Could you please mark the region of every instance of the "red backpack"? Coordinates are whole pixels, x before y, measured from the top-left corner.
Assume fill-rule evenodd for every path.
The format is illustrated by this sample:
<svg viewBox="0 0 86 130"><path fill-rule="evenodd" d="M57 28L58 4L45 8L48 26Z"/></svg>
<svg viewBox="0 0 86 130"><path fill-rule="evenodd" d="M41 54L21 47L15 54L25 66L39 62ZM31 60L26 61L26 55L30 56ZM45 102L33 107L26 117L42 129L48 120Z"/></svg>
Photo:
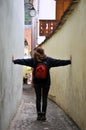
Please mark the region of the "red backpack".
<svg viewBox="0 0 86 130"><path fill-rule="evenodd" d="M38 79L46 79L48 71L47 68L46 64L42 63L40 63L36 66L35 71L35 77Z"/></svg>

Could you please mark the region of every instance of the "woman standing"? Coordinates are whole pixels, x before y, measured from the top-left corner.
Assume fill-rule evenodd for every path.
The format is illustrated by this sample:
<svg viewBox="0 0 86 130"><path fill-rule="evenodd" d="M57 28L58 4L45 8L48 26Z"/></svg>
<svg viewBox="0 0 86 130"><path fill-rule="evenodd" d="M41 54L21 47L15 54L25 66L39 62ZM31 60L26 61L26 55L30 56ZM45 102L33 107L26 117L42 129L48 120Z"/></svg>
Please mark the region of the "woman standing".
<svg viewBox="0 0 86 130"><path fill-rule="evenodd" d="M34 50L34 54L33 58L25 59L14 59L14 57L12 57L12 62L15 64L17 64L29 66L33 68L33 79L32 83L33 82L36 95L36 104L37 116L37 120L40 120L45 121L46 119L47 103L48 94L50 87L51 82L50 75L50 68L54 67L63 66L71 64L71 58L70 56L70 60L64 60L56 59L46 56L43 49L39 47L38 47ZM47 70L46 78L41 79L41 75L38 79L38 76L37 78L35 74L36 70L36 66L37 68L38 64L42 64L42 63L46 64Z"/></svg>

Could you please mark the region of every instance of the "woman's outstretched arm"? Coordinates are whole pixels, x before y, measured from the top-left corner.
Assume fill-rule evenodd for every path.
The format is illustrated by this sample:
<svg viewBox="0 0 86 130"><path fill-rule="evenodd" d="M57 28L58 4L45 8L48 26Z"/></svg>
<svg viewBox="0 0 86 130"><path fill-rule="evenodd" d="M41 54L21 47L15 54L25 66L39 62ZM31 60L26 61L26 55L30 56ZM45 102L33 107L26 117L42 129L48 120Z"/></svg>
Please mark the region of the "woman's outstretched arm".
<svg viewBox="0 0 86 130"><path fill-rule="evenodd" d="M23 65L33 67L33 59L32 58L24 59L14 59L14 56L12 56L12 62L15 64Z"/></svg>

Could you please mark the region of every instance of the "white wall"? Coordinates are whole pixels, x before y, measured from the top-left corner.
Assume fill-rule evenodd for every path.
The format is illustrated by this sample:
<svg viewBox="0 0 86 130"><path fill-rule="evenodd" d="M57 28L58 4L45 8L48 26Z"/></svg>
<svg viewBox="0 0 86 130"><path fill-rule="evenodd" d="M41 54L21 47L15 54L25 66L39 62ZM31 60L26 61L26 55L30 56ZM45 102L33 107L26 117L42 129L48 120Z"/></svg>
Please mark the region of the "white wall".
<svg viewBox="0 0 86 130"><path fill-rule="evenodd" d="M39 19L55 19L55 1L53 0L42 0L44 1L40 1L39 12Z"/></svg>
<svg viewBox="0 0 86 130"><path fill-rule="evenodd" d="M22 92L22 68L18 66L14 66L12 62L12 55L14 55L16 59L16 57L23 57L24 36L24 1L22 0L14 0L16 1L10 0L0 0L0 130L7 130L8 125L14 114L17 106L20 101Z"/></svg>

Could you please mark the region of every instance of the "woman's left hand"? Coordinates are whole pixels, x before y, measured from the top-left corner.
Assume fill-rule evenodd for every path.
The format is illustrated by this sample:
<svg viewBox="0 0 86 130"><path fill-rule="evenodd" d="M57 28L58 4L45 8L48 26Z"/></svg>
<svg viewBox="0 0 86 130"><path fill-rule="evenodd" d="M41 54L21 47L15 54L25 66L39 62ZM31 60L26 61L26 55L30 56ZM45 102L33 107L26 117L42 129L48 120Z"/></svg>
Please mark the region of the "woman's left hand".
<svg viewBox="0 0 86 130"><path fill-rule="evenodd" d="M12 62L14 62L14 56L12 56Z"/></svg>

